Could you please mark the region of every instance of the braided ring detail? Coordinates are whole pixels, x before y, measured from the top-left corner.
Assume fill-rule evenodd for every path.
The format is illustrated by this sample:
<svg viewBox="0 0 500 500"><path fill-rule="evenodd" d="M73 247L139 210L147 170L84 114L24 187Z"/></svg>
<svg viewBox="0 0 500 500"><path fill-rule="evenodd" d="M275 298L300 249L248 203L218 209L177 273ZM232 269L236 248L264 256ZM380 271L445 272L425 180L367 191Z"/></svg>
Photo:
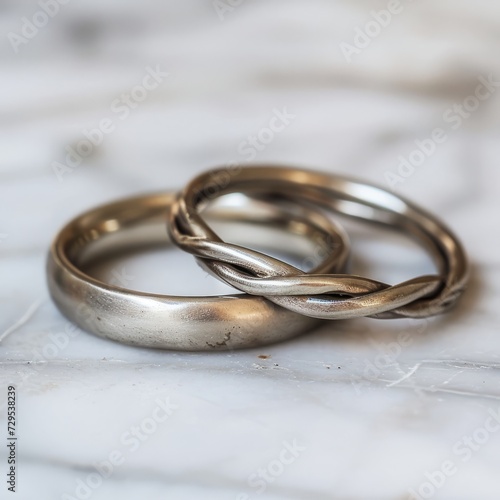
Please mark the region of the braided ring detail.
<svg viewBox="0 0 500 500"><path fill-rule="evenodd" d="M172 239L184 250L195 255L202 266L220 279L246 293L263 296L282 307L308 316L325 319L345 319L363 316L382 318L420 318L443 313L453 306L463 291L468 279L468 263L461 245L448 228L431 215L402 198L381 188L342 177L301 170L275 167L252 167L239 170L224 183L219 182L215 190L212 181L228 175L226 169L220 169L201 175L190 183L178 199L171 211L169 229ZM424 276L393 286L358 276L320 273L308 274L287 264L276 266L276 260L269 262L264 254L226 243L206 224L198 212L210 199L234 192L249 194L277 203L314 204L334 212L361 219L378 222L403 231L419 239L431 252L441 271L440 275Z"/></svg>

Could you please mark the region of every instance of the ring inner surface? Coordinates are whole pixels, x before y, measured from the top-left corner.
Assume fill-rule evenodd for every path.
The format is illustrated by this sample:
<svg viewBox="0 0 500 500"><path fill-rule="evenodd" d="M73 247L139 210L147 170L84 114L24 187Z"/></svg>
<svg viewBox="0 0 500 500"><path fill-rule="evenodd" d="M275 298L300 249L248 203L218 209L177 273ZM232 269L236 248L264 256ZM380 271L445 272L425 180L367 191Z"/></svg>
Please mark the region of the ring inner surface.
<svg viewBox="0 0 500 500"><path fill-rule="evenodd" d="M119 258L134 255L153 249L169 248L171 244L165 226L168 210L173 200L173 196L158 196L155 203L142 204L137 202L135 210L130 209L130 203L125 206L118 203L101 210L92 211L74 220L66 229L60 242L67 265L87 280L110 286L107 279L102 279L103 270ZM273 255L277 258L283 259L304 271L308 271L333 251L332 238L337 248L343 244L340 235L331 233L333 227L324 219L315 217L313 221L293 215L287 215L276 207L241 196L232 204L227 204L230 195L214 203L207 209L206 215L211 224L222 234L238 244ZM122 290L123 286L112 285Z"/></svg>

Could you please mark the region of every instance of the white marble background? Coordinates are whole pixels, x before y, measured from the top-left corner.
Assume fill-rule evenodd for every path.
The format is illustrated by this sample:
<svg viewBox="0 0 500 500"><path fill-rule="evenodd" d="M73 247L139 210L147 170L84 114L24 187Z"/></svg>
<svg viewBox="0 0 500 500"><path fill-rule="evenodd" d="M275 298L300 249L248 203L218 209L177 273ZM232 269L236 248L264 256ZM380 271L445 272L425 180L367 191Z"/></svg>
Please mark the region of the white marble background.
<svg viewBox="0 0 500 500"><path fill-rule="evenodd" d="M41 8L35 1L4 0L0 6L0 312L1 402L10 383L18 387L18 492L7 493L5 406L0 413L1 497L34 500L73 498L127 499L410 499L415 491L424 499L500 499L500 430L492 416L500 412L499 270L499 99L495 92L453 130L442 114L474 93L479 77L499 76L500 8L493 1L401 1L402 11L348 63L340 48L372 19L371 11L387 8L389 1L245 1L219 18L212 3L198 0L123 2L108 0L68 1L33 37L13 46L13 37ZM357 175L386 186L386 172L397 172L399 155L407 156L437 127L446 129L448 139L396 189L441 216L457 231L469 250L474 266L473 282L455 313L427 322L361 320L327 324L309 335L264 349L216 354L191 354L134 349L73 330L51 302L45 286L44 261L50 241L62 224L83 210L128 194L179 187L199 170L233 161L247 161L237 150L244 139L265 127L275 109L285 107L296 117L255 159ZM227 290L200 272L188 257L175 250L120 264L116 271L133 287L192 294ZM393 282L431 270L422 252L399 241L389 246L384 233L359 233L354 236L356 271ZM85 129L95 128L102 118L111 118L115 127L81 164L58 180L52 164L65 161L65 147L77 147ZM111 108L112 102L141 82L148 65L170 73L123 121ZM167 398L178 407L166 421L151 427L158 402ZM111 458L122 457L107 479L96 473L96 465ZM141 442L130 439L134 425L152 432ZM295 456L282 450L296 444Z"/></svg>

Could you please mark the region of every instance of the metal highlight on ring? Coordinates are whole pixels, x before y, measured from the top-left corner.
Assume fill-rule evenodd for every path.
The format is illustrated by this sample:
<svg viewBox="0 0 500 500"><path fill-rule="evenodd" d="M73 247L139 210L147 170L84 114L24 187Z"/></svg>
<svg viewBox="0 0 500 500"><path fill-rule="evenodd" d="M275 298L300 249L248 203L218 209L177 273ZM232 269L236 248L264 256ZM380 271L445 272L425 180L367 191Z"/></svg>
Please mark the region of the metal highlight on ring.
<svg viewBox="0 0 500 500"><path fill-rule="evenodd" d="M80 327L97 335L136 346L180 350L225 350L260 346L285 340L310 330L318 324L317 320L305 317L282 308L263 298L241 294L210 297L183 297L139 292L105 283L87 274L85 266L101 257L144 247L167 246L169 241L165 225L171 207L175 200L175 192L131 198L93 209L69 222L56 237L48 257L47 276L50 293L54 301L63 314ZM280 235L295 234L310 247L320 247L322 256L312 272L344 272L349 250L349 242L343 230L320 213L306 208L294 212L243 197L234 206L211 210L211 220L245 227L255 243L280 250ZM255 253L255 265L263 270L262 276L273 276L277 273L292 275L303 271L278 260ZM272 228L276 236L273 241L259 241L259 233L255 234L255 226Z"/></svg>
<svg viewBox="0 0 500 500"><path fill-rule="evenodd" d="M223 350L260 346L285 340L311 329L322 319L348 319L360 317L388 318L422 318L444 313L454 306L468 283L469 268L465 251L456 237L440 220L414 204L385 189L345 177L273 165L232 169L216 169L199 175L180 193L153 194L123 200L93 209L76 218L60 231L51 248L47 263L47 279L52 298L63 314L79 326L100 336L136 346L180 350ZM140 292L105 283L86 273L86 265L102 255L169 243L169 237L177 246L196 257L199 264L211 274L243 293L216 297L181 297ZM394 285L347 273L350 244L347 234L337 222L339 215L367 222L381 224L415 239L430 252L437 267L436 274L421 276ZM254 249L254 242L282 250L290 250L289 243L279 244L279 234L297 235L311 243L315 250L303 258L313 266L296 267ZM252 248L223 241L206 221L246 227L242 239ZM246 225L268 227L274 231L270 239L257 241ZM218 199L231 194L235 196L231 204Z"/></svg>
<svg viewBox="0 0 500 500"><path fill-rule="evenodd" d="M246 293L262 296L287 309L312 317L324 319L346 319L364 316L380 318L420 318L440 314L450 309L464 290L468 279L468 265L465 253L459 241L447 227L435 217L408 201L379 187L343 177L296 169L269 166L243 168L235 175L228 177L224 169L214 170L200 175L187 186L172 209L169 228L172 239L184 250L195 255L206 269L223 281ZM258 196L277 204L284 202L325 208L334 213L385 224L408 234L430 249L441 274L422 276L394 286L353 275L284 275L278 272L272 277L261 275L266 269L259 266L254 254L250 255L246 249L223 242L205 222L199 213L208 199L236 192ZM214 189L214 179L226 179Z"/></svg>

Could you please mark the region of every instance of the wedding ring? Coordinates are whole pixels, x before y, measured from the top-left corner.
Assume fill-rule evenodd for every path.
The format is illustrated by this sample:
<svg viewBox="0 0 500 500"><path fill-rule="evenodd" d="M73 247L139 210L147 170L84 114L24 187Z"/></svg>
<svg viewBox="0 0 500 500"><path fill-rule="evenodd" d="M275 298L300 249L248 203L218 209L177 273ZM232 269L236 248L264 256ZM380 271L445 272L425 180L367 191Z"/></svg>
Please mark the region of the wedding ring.
<svg viewBox="0 0 500 500"><path fill-rule="evenodd" d="M227 283L246 293L263 296L275 303L292 311L312 317L326 319L347 319L362 316L381 318L420 318L443 313L454 305L466 286L469 272L467 258L461 244L451 231L435 217L409 201L382 188L345 177L304 170L271 166L235 168L220 168L201 174L186 187L171 211L169 229L172 238L182 249L195 255L208 271ZM332 212L367 221L381 223L415 238L431 252L440 274L424 276L393 286L357 276L319 273L265 276L255 256L246 255L243 250L223 241L204 221L200 213L207 202L227 193L242 193L263 198L276 203L286 200L295 204L322 207Z"/></svg>
<svg viewBox="0 0 500 500"><path fill-rule="evenodd" d="M90 210L71 221L57 236L50 250L47 263L47 278L51 296L62 313L81 328L103 337L135 346L182 350L224 350L260 346L284 340L309 330L317 325L318 321L284 309L263 298L243 294L208 297L180 297L133 291L102 282L83 271L89 264L103 257L130 250L159 245L166 246L170 242L164 226L177 195L171 193L149 195L123 200ZM212 220L225 224L236 222L244 227L247 240L255 241L254 226L273 228L273 236L264 244L280 250L298 247L306 262L314 265L313 273L344 272L349 246L348 240L342 229L320 213L306 208L300 210L270 205L241 196L227 208L220 206L209 211ZM261 276L290 275L303 272L295 267L259 253L245 249L245 257L252 260L251 265L259 267ZM286 236L295 235L291 244ZM284 248L280 248L280 240L285 240Z"/></svg>

